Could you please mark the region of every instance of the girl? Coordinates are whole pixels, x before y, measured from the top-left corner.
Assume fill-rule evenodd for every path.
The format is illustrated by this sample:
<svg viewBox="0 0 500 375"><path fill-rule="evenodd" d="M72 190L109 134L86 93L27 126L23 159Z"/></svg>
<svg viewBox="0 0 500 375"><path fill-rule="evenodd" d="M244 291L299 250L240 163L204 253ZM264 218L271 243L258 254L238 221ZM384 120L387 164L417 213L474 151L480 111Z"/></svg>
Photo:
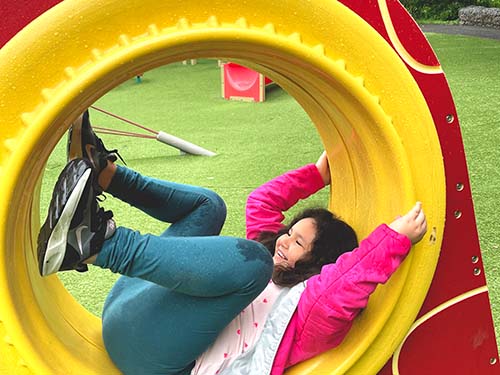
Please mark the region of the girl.
<svg viewBox="0 0 500 375"><path fill-rule="evenodd" d="M282 374L286 368L340 344L377 285L386 282L408 254L412 243L418 242L426 231L426 220L420 203L389 225L381 224L358 246L356 235L350 226L325 209L306 210L285 227L283 212L330 183L328 161L324 153L317 162L286 173L263 185L249 195L247 205L247 239L219 236L226 214L224 202L218 195L206 189L148 178L115 163L114 151L108 151L92 131L87 114L73 125L68 146L78 158L71 160L61 174L55 187L47 219L40 232L38 245L40 273L44 275L68 269L86 270L86 264L93 264L122 274L107 298L103 312L103 339L110 357L124 374L185 374L200 375L223 374ZM99 208L95 197L103 190L162 221L172 223L161 236L140 233L123 227L115 228L112 213Z"/></svg>

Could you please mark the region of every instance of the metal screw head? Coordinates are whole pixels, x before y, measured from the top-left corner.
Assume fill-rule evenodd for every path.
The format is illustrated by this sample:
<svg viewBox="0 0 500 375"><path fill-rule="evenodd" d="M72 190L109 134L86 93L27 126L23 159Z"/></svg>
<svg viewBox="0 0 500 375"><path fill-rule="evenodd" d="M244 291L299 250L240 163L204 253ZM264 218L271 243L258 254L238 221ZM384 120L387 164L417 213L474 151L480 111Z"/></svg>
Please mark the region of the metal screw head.
<svg viewBox="0 0 500 375"><path fill-rule="evenodd" d="M459 191L459 192L464 190L464 184L462 183L457 183L456 186L456 190Z"/></svg>
<svg viewBox="0 0 500 375"><path fill-rule="evenodd" d="M480 268L474 268L473 274L476 276L480 275L481 273L481 272Z"/></svg>
<svg viewBox="0 0 500 375"><path fill-rule="evenodd" d="M447 124L448 123L450 124L453 123L454 119L454 115L450 114L449 113L446 117Z"/></svg>

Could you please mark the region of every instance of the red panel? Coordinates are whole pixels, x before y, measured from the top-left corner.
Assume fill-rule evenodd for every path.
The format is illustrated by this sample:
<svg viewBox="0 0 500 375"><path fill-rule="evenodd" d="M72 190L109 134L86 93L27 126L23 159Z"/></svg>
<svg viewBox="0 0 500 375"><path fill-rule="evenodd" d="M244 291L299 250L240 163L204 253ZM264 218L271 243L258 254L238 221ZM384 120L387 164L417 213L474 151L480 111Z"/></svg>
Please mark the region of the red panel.
<svg viewBox="0 0 500 375"><path fill-rule="evenodd" d="M396 0L388 0L388 7L390 16L398 37L409 54L416 60L424 65L435 66L439 66L439 62L437 58L420 28L413 20L404 7Z"/></svg>
<svg viewBox="0 0 500 375"><path fill-rule="evenodd" d="M478 375L499 374L498 365L491 365L490 359L497 359L497 353L494 329L492 325L485 321L476 322L477 311L486 311L490 308L487 293L485 292L467 299L444 310L422 324L409 336L402 349L398 368L401 374L414 374L416 364L418 364L418 374L463 374Z"/></svg>
<svg viewBox="0 0 500 375"><path fill-rule="evenodd" d="M0 3L0 47L7 43L10 39L35 18L61 1L62 0L2 0Z"/></svg>
<svg viewBox="0 0 500 375"><path fill-rule="evenodd" d="M261 87L261 77L263 86L264 80L261 74L243 66L233 63L227 63L222 65L224 79L223 86L223 97L226 99L241 99L245 98L256 102L260 102L264 101L264 87ZM268 78L265 82L270 81Z"/></svg>
<svg viewBox="0 0 500 375"><path fill-rule="evenodd" d="M382 17L380 13L380 9L377 0L340 0L340 2L352 10L363 19L382 35L388 42L389 40Z"/></svg>
<svg viewBox="0 0 500 375"><path fill-rule="evenodd" d="M460 129L453 101L444 75L430 75L412 71L426 99L434 119L441 144L445 168L447 201L446 223L440 259L432 285L422 309L421 314L449 299L470 290L486 284L484 276L468 174ZM452 115L454 120L451 124L446 119L448 115ZM474 275L474 268L480 269L480 275ZM472 262L473 257L477 257L476 263ZM461 216L456 219L455 212Z"/></svg>
<svg viewBox="0 0 500 375"><path fill-rule="evenodd" d="M417 23L415 22L403 6L396 0L386 0L393 25L400 40L409 54L420 63L431 66L438 66L439 62L432 49ZM355 12L375 29L388 43L392 45L389 37L382 17L380 11L379 5L377 0L360 1L358 0L341 0L339 1Z"/></svg>
<svg viewBox="0 0 500 375"><path fill-rule="evenodd" d="M443 303L486 284L481 256L469 179L459 122L451 93L444 74L428 74L417 71L407 65L408 69L422 91L434 120L441 145L446 177L446 220L440 258L432 284L418 316L420 317ZM486 292L480 296L466 301L429 320L410 337L401 354L401 375L437 374L485 374L500 373L498 362L498 352L488 297ZM416 61L429 66L440 66L430 45L418 26L397 0L386 0L390 16L397 35L404 48ZM342 3L354 11L374 28L394 48L384 25L377 0L341 0ZM392 374L392 359L379 373L386 375ZM490 358L494 358L498 364L490 365Z"/></svg>

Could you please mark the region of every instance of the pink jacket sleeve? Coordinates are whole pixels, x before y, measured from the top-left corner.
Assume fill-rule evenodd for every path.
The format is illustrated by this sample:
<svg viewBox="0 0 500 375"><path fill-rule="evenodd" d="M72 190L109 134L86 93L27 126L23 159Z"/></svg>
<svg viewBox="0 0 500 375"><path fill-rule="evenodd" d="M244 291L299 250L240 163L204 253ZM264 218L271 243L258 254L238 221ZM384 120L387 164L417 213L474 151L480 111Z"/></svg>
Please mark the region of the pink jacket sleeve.
<svg viewBox="0 0 500 375"><path fill-rule="evenodd" d="M310 278L300 300L296 313L294 317L296 330L288 366L311 357L340 344L350 328L354 319L367 304L369 297L374 291L377 285L385 283L396 270L405 258L411 247L411 242L407 237L392 230L384 224L375 229L354 251L341 255L335 264L330 264L323 267L321 273Z"/></svg>
<svg viewBox="0 0 500 375"><path fill-rule="evenodd" d="M309 164L307 165L279 176L261 186L252 192L247 199L246 212L246 235L248 239L256 239L261 232L265 231L278 232L282 227L282 222L284 218L283 212L287 210L297 203L301 199L305 199L325 186L321 176L315 164Z"/></svg>

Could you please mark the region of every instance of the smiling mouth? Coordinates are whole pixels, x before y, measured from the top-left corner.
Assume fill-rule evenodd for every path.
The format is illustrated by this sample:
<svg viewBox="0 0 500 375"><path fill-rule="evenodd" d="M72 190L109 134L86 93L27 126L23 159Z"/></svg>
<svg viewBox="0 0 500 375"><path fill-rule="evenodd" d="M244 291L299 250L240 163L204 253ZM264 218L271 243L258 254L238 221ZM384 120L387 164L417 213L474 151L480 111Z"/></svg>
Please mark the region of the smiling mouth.
<svg viewBox="0 0 500 375"><path fill-rule="evenodd" d="M289 259L283 254L283 252L281 250L277 250L277 255L286 261Z"/></svg>

